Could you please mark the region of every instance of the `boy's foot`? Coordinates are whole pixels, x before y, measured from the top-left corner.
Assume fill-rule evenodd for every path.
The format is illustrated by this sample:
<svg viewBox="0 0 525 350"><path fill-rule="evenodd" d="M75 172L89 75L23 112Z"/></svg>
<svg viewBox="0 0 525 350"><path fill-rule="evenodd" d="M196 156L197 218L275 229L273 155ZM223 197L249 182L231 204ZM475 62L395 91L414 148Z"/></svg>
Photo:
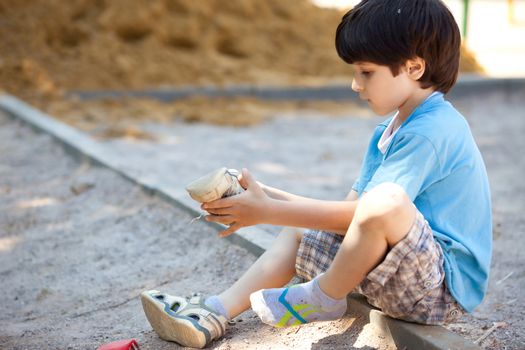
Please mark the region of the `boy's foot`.
<svg viewBox="0 0 525 350"><path fill-rule="evenodd" d="M224 167L203 176L187 185L186 189L192 198L197 201L203 203L212 201L220 198L234 195L240 193L244 190L237 179L239 172L234 169L228 169Z"/></svg>
<svg viewBox="0 0 525 350"><path fill-rule="evenodd" d="M162 339L176 342L184 346L198 348L202 348L208 345L214 340L223 336L226 329L227 319L219 313L205 304L203 297L198 295L194 296L189 299L169 295L161 293L155 290L142 292L141 297L142 305L148 320L155 331Z"/></svg>
<svg viewBox="0 0 525 350"><path fill-rule="evenodd" d="M281 288L261 290L251 294L250 299L252 308L264 323L277 327L295 326L314 321L321 321L338 319L343 316L347 308L346 298L338 300L332 298L326 295L320 288L316 278L309 282L296 285L289 288Z"/></svg>

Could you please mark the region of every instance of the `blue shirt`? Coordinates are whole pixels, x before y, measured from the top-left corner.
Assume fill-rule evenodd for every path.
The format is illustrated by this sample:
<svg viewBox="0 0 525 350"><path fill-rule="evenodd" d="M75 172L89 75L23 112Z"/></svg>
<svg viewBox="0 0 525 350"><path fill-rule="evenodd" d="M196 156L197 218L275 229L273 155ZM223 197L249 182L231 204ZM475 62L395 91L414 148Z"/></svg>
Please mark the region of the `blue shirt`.
<svg viewBox="0 0 525 350"><path fill-rule="evenodd" d="M442 248L444 255L445 280L452 295L465 310L470 312L481 303L487 288L492 251L492 216L490 192L485 165L465 119L449 102L445 101L442 92L430 96L414 110L401 126L383 155L376 146L391 117L376 127L364 159L360 175L352 187L360 196L380 183L391 182L398 184L403 188L430 225L435 239Z"/></svg>

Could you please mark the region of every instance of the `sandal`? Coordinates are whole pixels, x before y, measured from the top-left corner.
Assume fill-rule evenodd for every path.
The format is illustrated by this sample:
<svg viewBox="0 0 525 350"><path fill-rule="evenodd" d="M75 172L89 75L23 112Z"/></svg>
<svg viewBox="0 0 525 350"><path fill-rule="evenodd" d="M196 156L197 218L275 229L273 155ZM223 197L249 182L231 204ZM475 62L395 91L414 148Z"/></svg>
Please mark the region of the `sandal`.
<svg viewBox="0 0 525 350"><path fill-rule="evenodd" d="M204 303L205 299L202 295L194 295L189 300L185 298L165 294L155 290L146 291L141 294L141 301L147 318L152 327L161 338L168 341L173 341L185 346L197 348L202 348L208 345L214 340L223 336L226 329L227 319Z"/></svg>
<svg viewBox="0 0 525 350"><path fill-rule="evenodd" d="M209 202L220 198L234 195L243 192L244 190L239 183L237 177L240 173L234 169L228 169L223 167L203 176L187 185L186 189L191 197L195 200L201 203Z"/></svg>

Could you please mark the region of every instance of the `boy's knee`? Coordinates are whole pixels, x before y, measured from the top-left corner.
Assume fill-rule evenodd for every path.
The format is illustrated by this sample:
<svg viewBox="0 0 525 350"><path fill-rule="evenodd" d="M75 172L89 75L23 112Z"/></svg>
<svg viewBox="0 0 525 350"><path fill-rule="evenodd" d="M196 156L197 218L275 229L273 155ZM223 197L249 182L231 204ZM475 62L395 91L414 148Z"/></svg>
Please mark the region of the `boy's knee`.
<svg viewBox="0 0 525 350"><path fill-rule="evenodd" d="M364 195L359 202L354 219L361 225L372 228L388 228L394 226L405 218L410 220L413 211L412 202L402 187L394 183L383 183L378 185Z"/></svg>
<svg viewBox="0 0 525 350"><path fill-rule="evenodd" d="M304 231L305 230L301 228L291 227L284 227L279 234L287 237L292 236L294 237L297 243L300 243L302 239Z"/></svg>

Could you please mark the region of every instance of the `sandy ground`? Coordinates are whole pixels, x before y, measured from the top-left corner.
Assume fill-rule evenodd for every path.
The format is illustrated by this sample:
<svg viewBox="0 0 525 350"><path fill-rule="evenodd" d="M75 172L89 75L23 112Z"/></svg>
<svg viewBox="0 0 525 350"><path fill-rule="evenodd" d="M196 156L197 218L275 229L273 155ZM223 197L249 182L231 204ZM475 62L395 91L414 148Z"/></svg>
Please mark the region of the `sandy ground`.
<svg viewBox="0 0 525 350"><path fill-rule="evenodd" d="M199 222L189 226L189 215L144 192L111 171L78 161L68 154L47 135L36 133L26 126L0 114L0 291L4 297L0 303L0 349L94 349L105 342L134 337L139 341L142 349L177 349L178 345L160 340L152 330L144 317L138 296L142 290L155 288L187 295L195 291L208 294L220 291L235 280L256 258L244 250L217 238L214 230ZM214 349L390 349L383 339L373 335L373 330L360 319L350 315L338 321L308 325L298 328L277 330L262 324L251 311L237 318L224 339L213 344Z"/></svg>
<svg viewBox="0 0 525 350"><path fill-rule="evenodd" d="M143 288L160 288L185 294L195 290L195 270L208 281L198 288L205 293L221 289L234 279L254 259L243 251L214 238L212 230L199 224L188 226L189 217L173 208L142 193L110 172L78 163L67 156L44 136L33 133L15 123L2 119L0 141L2 206L0 258L1 291L15 297L1 304L0 339L9 349L24 348L39 344L39 348L92 348L100 342L135 336L149 348L172 348L156 339L143 317L136 297ZM342 198L358 174L362 155L371 131L381 118L349 115L332 118L315 111L292 112L276 114L274 119L252 127L220 127L203 124L167 123L142 125L141 129L154 136L154 140L132 140L120 139L101 141L111 155L131 173L154 178L170 188L183 190L184 185L195 177L219 166L248 167L258 180L296 193L321 198ZM485 335L496 322L504 322L501 327L491 332L479 345L487 349L525 349L524 262L522 234L525 230L524 209L525 185L516 179L525 171L525 159L520 153L525 147L522 90L512 95L488 94L476 98L455 101L458 108L466 115L487 164L493 195L494 219L494 251L489 291L483 304L473 314L447 327L473 341ZM360 334L361 325L349 318L337 322L278 332L262 325L248 312L223 342L214 345L220 348L264 348L275 347L316 348L359 347L367 336ZM188 259L181 241L189 245L201 255L196 259ZM82 192L88 183L96 186L76 196L71 191ZM204 255L201 250L210 246L214 247L211 255ZM219 261L221 267L209 268ZM70 335L61 329L73 329ZM128 275L138 276L130 281Z"/></svg>

